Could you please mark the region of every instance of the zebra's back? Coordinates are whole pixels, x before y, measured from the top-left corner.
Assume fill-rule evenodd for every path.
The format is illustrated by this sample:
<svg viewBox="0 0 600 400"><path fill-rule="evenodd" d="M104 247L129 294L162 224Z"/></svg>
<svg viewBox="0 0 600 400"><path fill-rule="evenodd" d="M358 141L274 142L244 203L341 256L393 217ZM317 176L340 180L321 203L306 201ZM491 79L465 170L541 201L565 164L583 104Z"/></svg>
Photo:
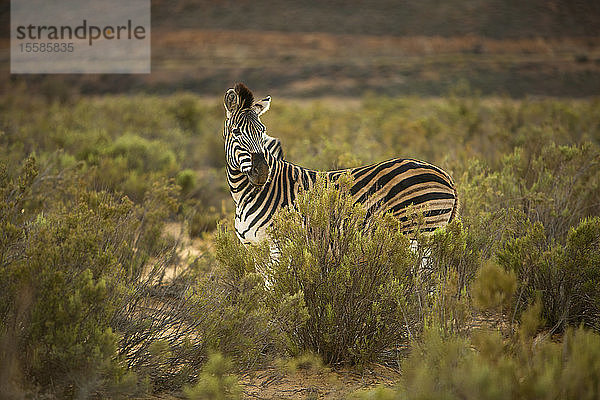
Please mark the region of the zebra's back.
<svg viewBox="0 0 600 400"><path fill-rule="evenodd" d="M354 200L365 205L369 214L376 212L390 212L403 223L403 231L410 234L415 228L415 220L409 213L416 215L422 214L423 218L418 229L422 231L431 231L444 226L456 216L458 207L458 199L454 183L450 175L438 167L422 161L411 159L401 159L397 158L370 165L341 171L333 171L328 173L329 177L334 180L343 173L349 172L353 180L353 184L349 191Z"/></svg>

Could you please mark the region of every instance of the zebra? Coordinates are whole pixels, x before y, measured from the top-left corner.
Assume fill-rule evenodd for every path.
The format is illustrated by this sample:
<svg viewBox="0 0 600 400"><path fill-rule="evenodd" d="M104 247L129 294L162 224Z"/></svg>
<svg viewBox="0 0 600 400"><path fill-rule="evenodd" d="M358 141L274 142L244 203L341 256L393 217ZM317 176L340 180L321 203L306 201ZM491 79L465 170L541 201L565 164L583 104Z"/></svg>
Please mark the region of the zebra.
<svg viewBox="0 0 600 400"><path fill-rule="evenodd" d="M413 159L396 158L369 165L342 170L321 172L296 165L284 159L280 140L267 135L265 126L260 120L260 116L270 108L271 96L255 102L253 93L242 83L237 83L234 88L227 89L224 99L226 118L222 135L225 143L227 182L235 205L235 233L244 245L257 244L268 238L268 229L277 210L287 206L292 206L299 191L311 188L319 175L323 175L330 181L334 181L346 172L353 178L349 191L354 201L365 205L368 214L378 211L390 212L402 222L403 232L410 235L412 222L406 212L413 207L421 211L424 220L419 232L431 232L446 225L456 217L459 205L456 187L450 175L438 167L426 162Z"/></svg>

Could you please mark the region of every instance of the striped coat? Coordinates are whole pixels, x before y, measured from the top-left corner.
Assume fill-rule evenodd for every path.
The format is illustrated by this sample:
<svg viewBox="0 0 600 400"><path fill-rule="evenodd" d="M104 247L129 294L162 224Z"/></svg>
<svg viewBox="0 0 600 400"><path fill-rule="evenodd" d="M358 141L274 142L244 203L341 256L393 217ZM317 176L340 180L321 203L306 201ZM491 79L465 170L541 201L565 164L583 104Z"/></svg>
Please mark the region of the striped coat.
<svg viewBox="0 0 600 400"><path fill-rule="evenodd" d="M393 159L371 165L344 170L327 172L320 172L304 168L283 160L269 156L272 167L267 184L260 187L254 187L244 175L228 169L228 181L231 193L236 199L235 229L238 237L245 244L257 243L267 238L267 230L273 216L278 209L293 204L300 188L306 190L310 188L320 174L326 175L328 179L334 180L347 171L354 180L349 193L356 201L365 204L368 214L378 211L391 213L399 218L402 223L404 233L411 233L411 222L406 214L410 205L414 206L413 210L423 210L424 223L420 231L431 231L444 226L456 216L458 203L455 186L449 175L439 168L421 161L410 159Z"/></svg>

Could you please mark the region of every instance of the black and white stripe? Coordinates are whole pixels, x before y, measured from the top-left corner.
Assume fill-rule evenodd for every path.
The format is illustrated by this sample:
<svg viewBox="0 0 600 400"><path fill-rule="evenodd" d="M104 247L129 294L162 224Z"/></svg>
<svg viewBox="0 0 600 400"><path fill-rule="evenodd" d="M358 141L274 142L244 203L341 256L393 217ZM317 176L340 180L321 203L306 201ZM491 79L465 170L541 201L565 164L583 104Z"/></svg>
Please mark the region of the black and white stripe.
<svg viewBox="0 0 600 400"><path fill-rule="evenodd" d="M451 177L440 168L425 162L412 159L393 159L370 165L339 171L320 172L295 165L283 159L280 140L266 135L264 126L258 117L269 108L270 97L255 104L250 91L242 83L227 92L225 102L228 116L224 133L227 157L227 179L232 196L236 205L235 230L241 241L246 244L257 243L267 238L267 230L274 214L279 209L293 204L300 189L308 190L321 173L334 182L342 173L349 173L354 181L349 193L356 201L365 205L369 213L380 211L393 213L403 224L403 230L407 233L414 231L413 220L407 214L408 210L421 212L424 218L418 230L428 232L444 226L456 216L458 205L456 189ZM266 178L264 183L256 184L258 173L263 162L259 157L264 157Z"/></svg>

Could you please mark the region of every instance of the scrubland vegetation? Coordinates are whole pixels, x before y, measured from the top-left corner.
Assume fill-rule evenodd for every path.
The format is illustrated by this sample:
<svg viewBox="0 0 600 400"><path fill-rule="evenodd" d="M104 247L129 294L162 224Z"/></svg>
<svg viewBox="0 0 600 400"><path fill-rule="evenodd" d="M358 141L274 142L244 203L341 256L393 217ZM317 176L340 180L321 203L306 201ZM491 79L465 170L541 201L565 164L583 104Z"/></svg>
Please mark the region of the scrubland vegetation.
<svg viewBox="0 0 600 400"><path fill-rule="evenodd" d="M600 100L482 98L461 84L444 98L383 98L372 94L349 102L297 102L274 99L271 110L262 118L271 135L281 138L287 160L317 169L342 168L398 156L425 159L450 171L457 184L461 206L460 219L430 236L419 237L419 250L412 252L408 239L396 232L394 219L384 215L364 219L364 209L352 205L346 192L319 185L299 198L297 209L281 211L271 232L282 253L272 260L268 246L245 249L231 230L232 204L226 189L222 137L222 104L190 95L77 97L52 100L31 95L18 86L0 99L0 381L3 398L124 398L169 391L194 399L241 398L243 391L235 376L285 359L366 368L373 362L400 369L403 377L396 386L355 393L356 398L389 399L537 399L598 398L600 387ZM197 259L181 256L182 236L165 235L165 223L181 222L185 234L201 238L205 246Z"/></svg>

